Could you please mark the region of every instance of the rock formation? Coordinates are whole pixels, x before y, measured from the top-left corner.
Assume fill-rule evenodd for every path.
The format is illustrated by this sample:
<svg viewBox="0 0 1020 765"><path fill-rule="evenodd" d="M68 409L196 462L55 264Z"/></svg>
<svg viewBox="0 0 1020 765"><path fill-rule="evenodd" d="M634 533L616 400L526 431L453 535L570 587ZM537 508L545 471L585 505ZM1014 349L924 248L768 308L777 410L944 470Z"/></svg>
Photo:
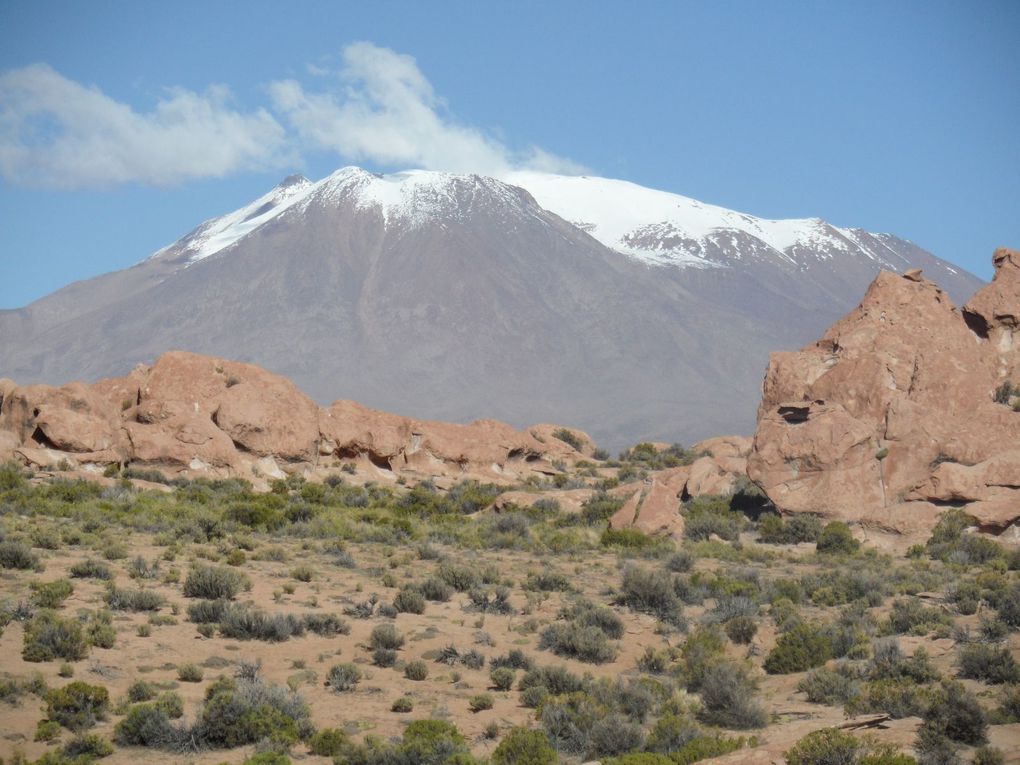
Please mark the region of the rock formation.
<svg viewBox="0 0 1020 765"><path fill-rule="evenodd" d="M765 379L748 473L782 512L806 512L907 533L929 529L946 506L963 507L984 531L1001 532L1020 518L1020 410L1011 386L1020 382L1020 253L1002 248L994 254L995 278L958 311L944 291L914 270L901 275L883 271L870 286L860 306L830 328L819 341L797 352L772 353Z"/></svg>
<svg viewBox="0 0 1020 765"><path fill-rule="evenodd" d="M538 425L520 432L501 422L482 420L466 425L419 420L374 410L350 401L339 401L322 409L287 379L248 364L177 351L164 354L151 367L139 366L124 377L104 380L90 386L75 382L58 388L45 385L19 386L9 380L0 380L0 461L11 458L40 469L60 465L98 472L111 463L158 469L170 476L242 476L265 486L266 480L297 472L312 477L347 467L370 478L475 478L494 482L518 480L533 474L547 475L559 472L553 463L578 461L595 448L583 431L572 431L581 451L555 437L556 426Z"/></svg>

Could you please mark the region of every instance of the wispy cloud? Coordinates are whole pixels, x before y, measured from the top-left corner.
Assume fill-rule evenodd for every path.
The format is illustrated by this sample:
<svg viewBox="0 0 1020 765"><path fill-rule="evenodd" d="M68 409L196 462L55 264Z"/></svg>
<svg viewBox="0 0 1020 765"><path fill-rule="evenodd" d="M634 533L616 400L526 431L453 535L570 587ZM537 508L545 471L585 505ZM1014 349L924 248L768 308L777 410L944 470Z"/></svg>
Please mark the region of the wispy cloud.
<svg viewBox="0 0 1020 765"><path fill-rule="evenodd" d="M310 93L295 79L271 83L270 92L275 110L282 115L304 145L329 150L350 161L367 161L393 167L412 167L497 175L524 168L571 173L582 170L577 164L534 147L518 152L476 128L456 122L412 57L364 41L346 46L342 52L343 67L329 80L335 87ZM323 75L320 66L315 74Z"/></svg>
<svg viewBox="0 0 1020 765"><path fill-rule="evenodd" d="M0 74L0 175L11 181L33 186L67 188L113 185L134 182L160 186L203 177L222 177L238 171L290 165L294 161L284 128L263 108L246 114L232 107L229 90L222 86L209 87L203 94L174 88L147 113L141 113L95 89L70 80L43 63Z"/></svg>
<svg viewBox="0 0 1020 765"><path fill-rule="evenodd" d="M41 63L0 73L0 176L10 182L48 188L100 187L129 183L164 185L205 177L221 177L244 171L296 166L305 151L333 151L340 161L370 164L382 168L420 168L503 176L516 170L529 169L572 174L585 171L580 165L533 146L519 151L479 129L455 120L413 58L364 41L344 47L340 70L312 66L317 88L310 90L294 79L269 83L270 105L249 112L236 109L226 86L212 86L202 93L173 88L146 113L64 76Z"/></svg>

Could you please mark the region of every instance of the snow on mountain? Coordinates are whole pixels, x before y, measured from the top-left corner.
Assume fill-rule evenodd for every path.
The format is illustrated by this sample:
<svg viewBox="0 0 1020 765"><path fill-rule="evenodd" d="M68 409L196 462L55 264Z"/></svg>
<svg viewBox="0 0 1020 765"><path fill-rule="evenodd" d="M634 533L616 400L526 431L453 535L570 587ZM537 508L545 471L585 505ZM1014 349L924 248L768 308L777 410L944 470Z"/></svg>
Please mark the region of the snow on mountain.
<svg viewBox="0 0 1020 765"><path fill-rule="evenodd" d="M188 266L228 248L253 231L287 213L300 215L312 205L335 205L346 199L360 209L378 208L386 224L415 227L431 220L468 220L481 204L507 215L538 214L524 190L541 206L580 228L610 249L652 265L703 268L726 268L741 262L768 262L792 271L845 254L870 259L880 266L900 271L907 263L898 249L884 245L885 235L832 226L819 218L768 220L625 181L587 176L565 176L534 172L514 172L499 180L489 177L420 170L412 170L382 175L356 167L344 167L316 183L295 175L250 204L224 216L207 221L185 237L152 255Z"/></svg>
<svg viewBox="0 0 1020 765"><path fill-rule="evenodd" d="M507 180L528 190L540 205L573 223L612 249L656 265L711 267L727 266L732 258L721 258L719 250L732 242L733 234L743 235L743 246L735 249L735 260L751 257L756 253L796 265L799 257L810 254L823 259L833 257L836 253L856 250L882 265L896 267L900 264L889 259L890 253L859 239L856 230L835 227L818 218L768 220L709 204L677 194L650 189L627 181L585 176L564 176L532 172L515 172Z"/></svg>

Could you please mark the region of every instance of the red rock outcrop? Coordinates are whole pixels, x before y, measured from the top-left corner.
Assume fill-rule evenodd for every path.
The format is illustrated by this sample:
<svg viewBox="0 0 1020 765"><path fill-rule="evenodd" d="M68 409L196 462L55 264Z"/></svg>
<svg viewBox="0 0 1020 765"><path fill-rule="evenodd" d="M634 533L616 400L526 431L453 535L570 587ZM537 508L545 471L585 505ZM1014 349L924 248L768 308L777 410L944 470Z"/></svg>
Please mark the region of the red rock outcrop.
<svg viewBox="0 0 1020 765"><path fill-rule="evenodd" d="M37 467L50 467L62 462L95 470L112 463L135 463L182 475L237 475L259 480L299 471L306 475L324 474L352 462L373 477L411 475L422 478L469 477L497 481L558 472L553 462L581 460L583 454L552 435L557 426L539 425L521 432L504 423L484 419L467 425L417 420L374 410L347 400L322 409L285 378L248 364L175 351L164 354L150 367L141 365L124 377L105 380L90 386L75 382L58 388L44 385L18 386L10 380L0 380L0 459L14 458ZM574 430L583 448L592 449L590 437Z"/></svg>
<svg viewBox="0 0 1020 765"><path fill-rule="evenodd" d="M915 271L902 275L883 272L872 283L860 306L829 329L820 341L795 353L773 353L765 378L748 474L783 512L806 512L903 531L930 528L945 505L963 506L987 530L1003 530L1020 518L1020 411L1015 411L1004 384L1020 382L1020 253L1003 249L994 254L995 278L958 311L942 290Z"/></svg>

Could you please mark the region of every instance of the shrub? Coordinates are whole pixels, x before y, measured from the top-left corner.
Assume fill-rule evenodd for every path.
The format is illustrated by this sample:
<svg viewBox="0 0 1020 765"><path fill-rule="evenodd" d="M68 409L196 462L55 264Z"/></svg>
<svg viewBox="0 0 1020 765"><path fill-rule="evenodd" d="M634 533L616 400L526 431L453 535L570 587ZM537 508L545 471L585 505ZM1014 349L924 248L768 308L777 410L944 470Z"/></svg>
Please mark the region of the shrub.
<svg viewBox="0 0 1020 765"><path fill-rule="evenodd" d="M855 553L860 548L860 542L853 537L849 527L846 523L834 521L825 525L818 536L816 544L816 552L823 554L848 555Z"/></svg>
<svg viewBox="0 0 1020 765"><path fill-rule="evenodd" d="M26 545L20 542L8 540L0 542L0 568L26 570L39 568L40 564L38 556Z"/></svg>
<svg viewBox="0 0 1020 765"><path fill-rule="evenodd" d="M985 714L977 698L958 682L943 682L933 702L924 713L925 726L954 741L972 745L984 744L987 721Z"/></svg>
<svg viewBox="0 0 1020 765"><path fill-rule="evenodd" d="M200 564L190 571L183 585L183 594L187 597L201 598L209 600L232 599L242 590L250 588L250 582L246 576L240 572L228 567L220 567Z"/></svg>
<svg viewBox="0 0 1020 765"><path fill-rule="evenodd" d="M211 746L233 748L267 740L282 744L293 744L298 738L311 732L310 713L308 707L299 695L280 687L250 680L221 678L208 688L196 728L200 740Z"/></svg>
<svg viewBox="0 0 1020 765"><path fill-rule="evenodd" d="M299 581L307 583L312 581L315 576L315 570L309 565L305 564L301 564L292 569L291 573L291 577Z"/></svg>
<svg viewBox="0 0 1020 765"><path fill-rule="evenodd" d="M1002 751L996 748L988 746L983 746L976 750L972 761L973 765L1005 765L1005 757Z"/></svg>
<svg viewBox="0 0 1020 765"><path fill-rule="evenodd" d="M485 613L507 614L515 612L509 601L509 590L505 587L496 587L491 590L479 587L471 590L468 595L473 609Z"/></svg>
<svg viewBox="0 0 1020 765"><path fill-rule="evenodd" d="M308 742L311 753L322 757L335 758L342 754L350 745L350 741L347 735L343 730L335 728L325 728L316 732Z"/></svg>
<svg viewBox="0 0 1020 765"><path fill-rule="evenodd" d="M1014 582L999 598L996 606L999 619L1006 624L1015 629L1020 628L1020 582Z"/></svg>
<svg viewBox="0 0 1020 765"><path fill-rule="evenodd" d="M397 658L397 654L396 650L384 648L377 648L373 650L372 657L373 664L381 668L389 668L395 665Z"/></svg>
<svg viewBox="0 0 1020 765"><path fill-rule="evenodd" d="M177 671L178 679L183 682L201 682L204 676L204 673L201 667L192 663L186 663L178 667Z"/></svg>
<svg viewBox="0 0 1020 765"><path fill-rule="evenodd" d="M76 735L60 749L60 755L75 763L91 763L96 759L106 757L113 753L114 749L111 743L95 733Z"/></svg>
<svg viewBox="0 0 1020 765"><path fill-rule="evenodd" d="M491 694L479 694L472 696L469 700L469 709L475 713L491 709L494 703L494 700Z"/></svg>
<svg viewBox="0 0 1020 765"><path fill-rule="evenodd" d="M217 623L221 620L229 605L228 601L224 600L203 600L188 605L187 611L189 620L198 624L210 624Z"/></svg>
<svg viewBox="0 0 1020 765"><path fill-rule="evenodd" d="M156 611L163 607L165 600L159 593L153 590L139 589L132 590L110 586L107 591L105 598L109 607L115 610L136 612L145 611Z"/></svg>
<svg viewBox="0 0 1020 765"><path fill-rule="evenodd" d="M418 589L427 600L438 602L445 602L449 600L453 592L453 588L443 580L437 577L430 577L420 584Z"/></svg>
<svg viewBox="0 0 1020 765"><path fill-rule="evenodd" d="M732 661L719 661L707 666L700 691L704 708L701 713L702 720L710 724L735 729L761 728L767 724L768 716L756 697L757 685L750 677L745 667Z"/></svg>
<svg viewBox="0 0 1020 765"><path fill-rule="evenodd" d="M970 644L963 647L959 654L958 660L959 666L959 676L963 678L980 680L993 684L1013 683L1020 682L1020 666L1013 657L1009 649L1005 647L995 647L984 644Z"/></svg>
<svg viewBox="0 0 1020 765"><path fill-rule="evenodd" d="M579 692L585 688L585 681L570 672L565 666L548 666L535 668L526 672L519 681L518 688L523 692L535 687L543 687L547 693L554 695L561 695Z"/></svg>
<svg viewBox="0 0 1020 765"><path fill-rule="evenodd" d="M766 672L770 674L786 674L803 671L822 665L832 657L832 640L816 626L803 623L794 627L780 636L775 647L770 651L763 665Z"/></svg>
<svg viewBox="0 0 1020 765"><path fill-rule="evenodd" d="M454 724L446 721L433 719L425 719L412 721L405 729L400 747L400 751L406 761L420 765L440 765L445 762L451 765L465 759L462 755L467 755L467 747L464 739Z"/></svg>
<svg viewBox="0 0 1020 765"><path fill-rule="evenodd" d="M333 614L321 614L311 613L303 616L302 623L307 630L321 636L327 636L346 635L350 634L351 629L349 623L345 620L338 616Z"/></svg>
<svg viewBox="0 0 1020 765"><path fill-rule="evenodd" d="M609 644L606 634L599 628L592 626L586 626L573 622L563 624L553 624L546 628L540 636L539 648L552 650L556 655L573 657L581 661L599 664L611 661L616 657L616 648Z"/></svg>
<svg viewBox="0 0 1020 765"><path fill-rule="evenodd" d="M157 696L157 687L151 683L140 680L134 682L127 690L127 700L133 703L149 701L153 699Z"/></svg>
<svg viewBox="0 0 1020 765"><path fill-rule="evenodd" d="M409 679L415 681L424 681L428 676L428 666L424 661L418 660L406 663L404 671L404 675Z"/></svg>
<svg viewBox="0 0 1020 765"><path fill-rule="evenodd" d="M73 592L73 584L67 579L60 579L45 583L33 582L31 586L33 593L32 602L40 608L49 609L59 608L62 604Z"/></svg>
<svg viewBox="0 0 1020 765"><path fill-rule="evenodd" d="M839 706L847 703L858 693L859 683L846 672L836 671L820 668L811 672L798 683L797 690L806 694L808 702L835 706Z"/></svg>
<svg viewBox="0 0 1020 765"><path fill-rule="evenodd" d="M508 667L495 667L490 672L490 679L494 688L500 691L509 691L513 686L515 680L516 674L514 670Z"/></svg>
<svg viewBox="0 0 1020 765"><path fill-rule="evenodd" d="M682 649L681 654L684 666L684 678L688 690L697 691L703 683L707 667L723 654L724 648L723 638L715 628L701 628L689 636Z"/></svg>
<svg viewBox="0 0 1020 765"><path fill-rule="evenodd" d="M116 640L116 631L112 622L112 614L105 610L93 613L85 623L84 632L85 638L89 645L107 649L112 648Z"/></svg>
<svg viewBox="0 0 1020 765"><path fill-rule="evenodd" d="M479 577L473 568L466 566L461 566L447 562L443 562L438 568L436 572L439 579L456 590L462 592L466 592L480 585L481 581Z"/></svg>
<svg viewBox="0 0 1020 765"><path fill-rule="evenodd" d="M786 518L770 512L760 517L758 527L759 541L763 543L776 544L795 544L805 542L817 542L822 532L822 524L818 518L809 514L799 513Z"/></svg>
<svg viewBox="0 0 1020 765"><path fill-rule="evenodd" d="M49 690L45 697L47 718L56 722L71 730L82 730L91 727L105 718L110 706L109 694L106 688L101 686L93 686L81 681L75 681L63 687Z"/></svg>
<svg viewBox="0 0 1020 765"><path fill-rule="evenodd" d="M984 563L994 558L1002 557L1004 553L1002 547L993 541L968 532L969 528L976 525L977 521L962 510L953 508L941 515L926 545L929 554L932 558L965 565Z"/></svg>
<svg viewBox="0 0 1020 765"><path fill-rule="evenodd" d="M916 598L898 599L893 602L889 618L889 630L894 633L899 634L909 633L919 635L925 635L941 626L951 624L952 620L949 615L938 609L925 607Z"/></svg>
<svg viewBox="0 0 1020 765"><path fill-rule="evenodd" d="M220 634L225 637L243 640L255 639L270 642L283 642L292 637L304 634L304 621L293 614L269 614L260 609L238 604L230 604L222 613L219 623Z"/></svg>
<svg viewBox="0 0 1020 765"><path fill-rule="evenodd" d="M88 646L80 623L73 619L63 619L51 611L41 611L25 625L22 656L25 661L33 662L48 661L59 659L74 661L86 658Z"/></svg>
<svg viewBox="0 0 1020 765"><path fill-rule="evenodd" d="M542 731L534 730L523 727L513 727L500 742L493 753L491 758L493 765L555 765L558 759L556 752L551 745L548 738Z"/></svg>
<svg viewBox="0 0 1020 765"><path fill-rule="evenodd" d="M864 746L855 736L835 728L826 728L809 733L784 754L788 765L855 765Z"/></svg>
<svg viewBox="0 0 1020 765"><path fill-rule="evenodd" d="M681 618L682 607L675 591L671 577L665 572L629 566L624 572L621 585L620 603L636 611L654 614L665 621L676 621Z"/></svg>
<svg viewBox="0 0 1020 765"><path fill-rule="evenodd" d="M403 613L424 614L426 603L424 595L417 589L406 588L399 591L394 599L393 604L397 611Z"/></svg>
<svg viewBox="0 0 1020 765"><path fill-rule="evenodd" d="M112 569L105 563L91 559L75 563L70 567L69 571L71 578L90 578L108 581L113 579L114 575Z"/></svg>
<svg viewBox="0 0 1020 765"><path fill-rule="evenodd" d="M727 635L733 643L744 645L749 644L753 639L757 631L757 625L754 619L748 616L738 616L725 623L724 628Z"/></svg>
<svg viewBox="0 0 1020 765"><path fill-rule="evenodd" d="M391 706L391 711L397 713L410 713L414 707L413 699L407 696L403 696L395 700Z"/></svg>
<svg viewBox="0 0 1020 765"><path fill-rule="evenodd" d="M507 655L494 657L490 660L491 667L507 667L529 671L535 668L534 660L526 654L520 649L511 649Z"/></svg>
<svg viewBox="0 0 1020 765"><path fill-rule="evenodd" d="M393 624L382 624L376 626L372 631L370 635L370 644L372 648L380 648L394 650L401 648L406 640Z"/></svg>
<svg viewBox="0 0 1020 765"><path fill-rule="evenodd" d="M643 731L639 724L627 719L623 714L611 713L595 721L591 728L590 735L590 746L593 754L600 757L604 757L616 755L642 747L644 739Z"/></svg>
<svg viewBox="0 0 1020 765"><path fill-rule="evenodd" d="M726 540L736 540L746 524L746 519L743 514L730 509L729 498L717 497L698 497L687 502L683 510L685 517L684 535L688 539L695 541L708 539L714 535Z"/></svg>
<svg viewBox="0 0 1020 765"><path fill-rule="evenodd" d="M362 674L359 668L353 663L336 664L329 670L326 683L333 691L338 693L353 690L361 680Z"/></svg>
<svg viewBox="0 0 1020 765"><path fill-rule="evenodd" d="M51 720L43 719L38 721L35 734L33 740L37 742L49 742L57 740L62 735L61 724Z"/></svg>
<svg viewBox="0 0 1020 765"><path fill-rule="evenodd" d="M560 572L552 571L547 571L543 572L535 572L529 573L522 587L526 590L530 591L547 592L558 591L563 592L571 590L572 588L569 578Z"/></svg>
<svg viewBox="0 0 1020 765"><path fill-rule="evenodd" d="M179 737L166 710L154 703L144 703L131 706L125 717L116 724L114 731L114 740L123 745L144 746L157 748L168 747Z"/></svg>

